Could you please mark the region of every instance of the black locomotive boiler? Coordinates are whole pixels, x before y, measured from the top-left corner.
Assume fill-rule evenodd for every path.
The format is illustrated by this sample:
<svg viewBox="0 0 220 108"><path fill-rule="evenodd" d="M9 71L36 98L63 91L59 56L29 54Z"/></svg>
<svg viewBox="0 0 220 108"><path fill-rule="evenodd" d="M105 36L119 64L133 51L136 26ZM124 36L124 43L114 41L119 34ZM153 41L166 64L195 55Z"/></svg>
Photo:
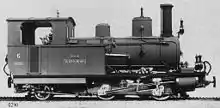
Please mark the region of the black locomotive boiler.
<svg viewBox="0 0 220 108"><path fill-rule="evenodd" d="M201 56L200 55L196 56L195 67L188 67L187 63L180 62L180 57L182 53L180 49L179 35L184 34L183 23L181 20L180 29L177 36L172 36L172 9L173 5L169 4L161 4L161 36L152 36L152 18L143 16L143 9L141 9L141 16L133 18L132 23L132 36L130 37L119 38L110 36L110 26L105 23L98 24L96 27L95 37L87 38L76 38L74 34L75 21L72 17L64 18L59 17L55 18L29 18L25 19L17 18L11 18L7 19L8 25L8 53L5 62L4 71L8 76L8 87L14 86L13 87L16 93L20 93L27 92L27 97L34 97L40 100L45 100L51 98L55 95L72 94L79 96L80 95L96 95L99 99L108 100L118 96L133 95L137 95L141 97L151 97L157 100L165 100L171 97L182 97L187 98L188 96L186 92L193 91L197 88L205 87L211 83L216 83L214 76L212 81L207 81L206 76L211 72L211 64L207 61L202 61ZM53 29L48 36L41 38L43 44L39 45L35 44L36 35L35 33L36 29L42 27L49 27ZM5 69L8 64L9 72Z"/></svg>

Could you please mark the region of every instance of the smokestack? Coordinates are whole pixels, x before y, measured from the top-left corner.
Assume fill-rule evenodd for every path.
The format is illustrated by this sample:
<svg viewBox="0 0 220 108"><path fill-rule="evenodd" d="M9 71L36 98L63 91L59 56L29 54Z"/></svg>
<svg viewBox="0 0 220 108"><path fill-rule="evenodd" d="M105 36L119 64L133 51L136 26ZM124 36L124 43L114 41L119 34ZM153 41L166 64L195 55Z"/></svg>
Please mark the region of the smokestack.
<svg viewBox="0 0 220 108"><path fill-rule="evenodd" d="M160 5L161 11L161 37L169 37L173 36L172 33L172 9L173 5L171 4L162 4Z"/></svg>

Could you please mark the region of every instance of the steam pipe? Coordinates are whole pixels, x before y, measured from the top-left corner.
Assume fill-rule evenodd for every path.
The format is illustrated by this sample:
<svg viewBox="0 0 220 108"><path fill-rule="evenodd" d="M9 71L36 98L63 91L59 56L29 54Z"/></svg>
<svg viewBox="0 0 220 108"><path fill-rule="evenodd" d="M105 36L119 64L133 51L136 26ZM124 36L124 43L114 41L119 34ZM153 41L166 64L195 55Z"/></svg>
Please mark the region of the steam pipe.
<svg viewBox="0 0 220 108"><path fill-rule="evenodd" d="M141 6L141 17L144 17L143 12L143 8Z"/></svg>

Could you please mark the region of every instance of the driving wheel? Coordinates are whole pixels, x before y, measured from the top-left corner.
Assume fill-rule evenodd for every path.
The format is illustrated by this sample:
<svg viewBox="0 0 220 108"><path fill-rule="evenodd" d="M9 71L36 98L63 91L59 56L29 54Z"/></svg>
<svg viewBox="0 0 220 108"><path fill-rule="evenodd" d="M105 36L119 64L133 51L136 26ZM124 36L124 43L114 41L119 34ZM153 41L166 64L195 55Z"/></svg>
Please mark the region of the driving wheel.
<svg viewBox="0 0 220 108"><path fill-rule="evenodd" d="M50 98L52 97L50 96L52 96L50 92L50 88L47 86L40 86L40 90L34 92L36 93L34 95L36 99L41 100L46 100Z"/></svg>
<svg viewBox="0 0 220 108"><path fill-rule="evenodd" d="M98 90L98 98L102 100L112 100L115 96L111 94L106 93L106 92L111 90L112 89L111 85L107 84L102 84L100 88Z"/></svg>

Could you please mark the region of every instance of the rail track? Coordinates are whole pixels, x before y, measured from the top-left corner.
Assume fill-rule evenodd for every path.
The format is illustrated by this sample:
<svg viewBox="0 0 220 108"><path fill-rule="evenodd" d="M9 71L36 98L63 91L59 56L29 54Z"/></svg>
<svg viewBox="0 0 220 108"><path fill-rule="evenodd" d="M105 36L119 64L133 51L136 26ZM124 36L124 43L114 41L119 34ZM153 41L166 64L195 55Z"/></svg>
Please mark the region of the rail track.
<svg viewBox="0 0 220 108"><path fill-rule="evenodd" d="M94 97L55 97L53 98L45 101L104 101L102 100L97 99L99 98ZM189 100L194 100L209 101L220 101L220 97L190 97L186 98L170 98L167 100L165 101L174 101ZM31 99L25 98L27 97L0 97L0 101L38 101L40 100ZM141 101L155 101L154 99L148 98L130 98L127 97L123 98L117 98L113 100L110 101L133 101L131 100L138 101L136 100Z"/></svg>

